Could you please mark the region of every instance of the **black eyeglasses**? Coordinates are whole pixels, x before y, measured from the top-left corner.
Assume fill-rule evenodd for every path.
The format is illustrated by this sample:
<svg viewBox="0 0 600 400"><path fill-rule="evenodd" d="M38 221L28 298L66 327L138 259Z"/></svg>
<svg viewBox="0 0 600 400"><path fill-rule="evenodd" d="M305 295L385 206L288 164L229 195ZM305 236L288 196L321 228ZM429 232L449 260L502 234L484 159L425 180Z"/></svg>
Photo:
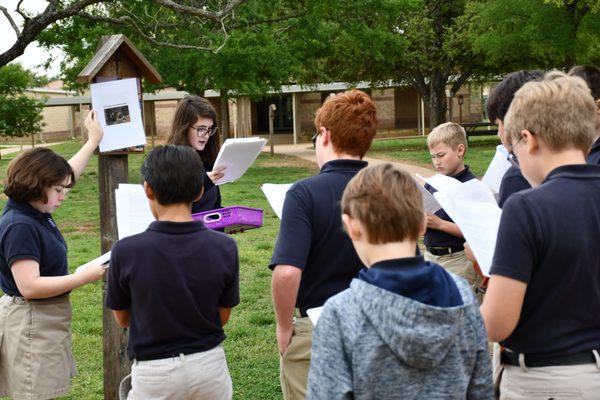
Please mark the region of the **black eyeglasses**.
<svg viewBox="0 0 600 400"><path fill-rule="evenodd" d="M511 146L511 150L507 156L507 161L509 161L513 166L518 168L520 167L518 161L518 160L513 151L516 145L522 140L524 136L522 136ZM530 133L534 134L531 130Z"/></svg>
<svg viewBox="0 0 600 400"><path fill-rule="evenodd" d="M189 127L196 131L197 136L201 137L208 136L208 137L212 136L216 133L218 129L217 125L214 125L209 127L203 126L196 126L198 127L191 126Z"/></svg>
<svg viewBox="0 0 600 400"><path fill-rule="evenodd" d="M316 132L312 137L311 142L312 140L313 148L314 149L316 149L316 143L317 139L320 134L320 132Z"/></svg>

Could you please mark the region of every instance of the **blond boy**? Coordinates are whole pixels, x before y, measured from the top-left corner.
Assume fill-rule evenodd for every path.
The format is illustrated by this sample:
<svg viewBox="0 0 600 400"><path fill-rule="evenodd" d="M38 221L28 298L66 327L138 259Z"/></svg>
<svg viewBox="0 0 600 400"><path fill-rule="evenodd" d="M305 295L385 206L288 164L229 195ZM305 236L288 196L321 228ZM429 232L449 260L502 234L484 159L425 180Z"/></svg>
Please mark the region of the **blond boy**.
<svg viewBox="0 0 600 400"><path fill-rule="evenodd" d="M427 214L427 228L424 238L424 243L426 247L426 251L424 255L426 260L437 263L451 272L465 278L474 290L478 287L479 279L473 268L471 261L467 260L464 249L465 240L461 231L444 210L442 208L434 214ZM427 143L433 164L437 172L456 179L461 182L465 182L475 178L464 161L467 148L467 138L464 129L456 123L450 122L438 126L428 136ZM427 184L426 189L433 193L437 190Z"/></svg>
<svg viewBox="0 0 600 400"><path fill-rule="evenodd" d="M528 82L516 93L505 119L505 130L510 151L517 156L521 170L533 188L512 195L504 206L485 300L481 308L490 341L499 341L504 348L501 355L503 370L499 384L501 399L564 398L597 399L600 392L600 320L597 313L600 308L600 257L596 240L600 235L600 165L586 165L585 157L595 139L596 106L588 88L582 79L553 71L542 82Z"/></svg>

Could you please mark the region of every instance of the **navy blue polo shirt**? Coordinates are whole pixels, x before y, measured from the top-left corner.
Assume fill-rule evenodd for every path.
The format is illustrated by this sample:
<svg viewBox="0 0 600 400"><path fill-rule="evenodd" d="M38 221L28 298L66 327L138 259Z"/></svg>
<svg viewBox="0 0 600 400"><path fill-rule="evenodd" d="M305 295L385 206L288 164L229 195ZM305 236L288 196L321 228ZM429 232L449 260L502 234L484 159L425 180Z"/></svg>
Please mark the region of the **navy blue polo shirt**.
<svg viewBox="0 0 600 400"><path fill-rule="evenodd" d="M600 165L600 138L597 138L592 147L589 154L587 155L586 160L588 164Z"/></svg>
<svg viewBox="0 0 600 400"><path fill-rule="evenodd" d="M203 175L203 179L204 189L203 195L199 201L192 203L192 214L222 208L221 201L221 197L220 188L213 183L206 173L206 171L212 171L213 165L205 161L203 161L205 172Z"/></svg>
<svg viewBox="0 0 600 400"><path fill-rule="evenodd" d="M40 212L26 202L17 202L9 199L0 218L0 286L3 292L12 296L22 296L18 289L11 271L12 264L18 260L34 260L38 262L40 275L48 277L68 275L67 252L67 246L65 241L50 214Z"/></svg>
<svg viewBox="0 0 600 400"><path fill-rule="evenodd" d="M501 275L526 283L527 288L519 321L514 331L502 344L511 350L522 353L539 353L551 356L565 355L600 348L600 253L597 248L600 235L600 165L568 165L553 169L539 187L513 194L506 203L502 215L491 270L491 275Z"/></svg>
<svg viewBox="0 0 600 400"><path fill-rule="evenodd" d="M531 188L531 186L522 174L521 169L515 166L511 166L506 172L502 178L500 187L499 192L498 205L502 209L506 201L512 194Z"/></svg>
<svg viewBox="0 0 600 400"><path fill-rule="evenodd" d="M206 228L201 221L183 222L155 221L142 233L125 238L117 242L112 249L106 298L106 306L114 310L130 310L131 318L128 351L129 358L141 360L160 359L182 354L189 354L209 350L219 345L225 338L218 311L219 307L230 308L239 304L239 262L236 242L230 236Z"/></svg>
<svg viewBox="0 0 600 400"><path fill-rule="evenodd" d="M344 190L348 183L367 163L363 161L343 159L331 161L323 165L319 174L297 182L287 192L284 204L280 230L269 268L274 269L276 265L290 265L301 269L302 273L296 306L304 309L321 306L330 297L348 288L351 281L363 266L355 251L349 238L344 231L341 218L341 200Z"/></svg>
<svg viewBox="0 0 600 400"><path fill-rule="evenodd" d="M424 304L440 307L452 307L462 305L463 301L459 290L454 280L446 270L437 264L425 261L422 255L413 257L386 260L375 263L369 268L362 269L359 273L358 278L373 285Z"/></svg>
<svg viewBox="0 0 600 400"><path fill-rule="evenodd" d="M427 228L424 238L424 243L427 248L434 247L451 247L457 251L462 250L464 245L465 240L442 231L429 228ZM468 164L461 172L451 177L461 182L465 182L477 178L470 172ZM444 220L454 222L442 208L435 213L435 215ZM424 187L431 193L438 191L428 184Z"/></svg>

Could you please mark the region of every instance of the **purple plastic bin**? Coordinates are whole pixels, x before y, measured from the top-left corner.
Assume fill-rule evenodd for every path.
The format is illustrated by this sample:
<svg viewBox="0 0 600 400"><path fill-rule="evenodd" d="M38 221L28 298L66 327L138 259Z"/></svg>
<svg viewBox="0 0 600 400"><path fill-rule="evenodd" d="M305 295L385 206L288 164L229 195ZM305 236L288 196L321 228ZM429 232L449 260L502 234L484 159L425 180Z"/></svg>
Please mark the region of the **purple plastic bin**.
<svg viewBox="0 0 600 400"><path fill-rule="evenodd" d="M209 229L224 229L225 234L233 231L242 232L245 230L257 228L262 226L263 210L254 208L239 206L233 206L192 214L193 220L201 220Z"/></svg>

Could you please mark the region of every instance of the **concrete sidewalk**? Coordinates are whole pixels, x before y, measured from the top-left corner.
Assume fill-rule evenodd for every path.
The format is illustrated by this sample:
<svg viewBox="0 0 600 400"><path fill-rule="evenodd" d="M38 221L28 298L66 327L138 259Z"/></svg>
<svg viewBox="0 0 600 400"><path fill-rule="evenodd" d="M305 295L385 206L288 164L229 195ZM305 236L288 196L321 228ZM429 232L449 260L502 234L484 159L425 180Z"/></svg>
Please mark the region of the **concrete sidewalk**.
<svg viewBox="0 0 600 400"><path fill-rule="evenodd" d="M275 154L283 154L297 157L316 163L315 151L310 143L301 143L303 144L289 145L275 145L274 150ZM371 165L376 165L384 163L390 163L408 172L413 176L418 174L424 177L429 177L437 173L432 169L401 162L385 160L376 158L365 157L365 160ZM265 146L262 152L269 152L270 150L269 146Z"/></svg>
<svg viewBox="0 0 600 400"><path fill-rule="evenodd" d="M2 156L10 154L15 153L32 148L32 146L30 145L17 145L9 147L3 148L0 151L0 155ZM49 147L57 145L64 143L65 142L57 142L53 143L44 143L36 144L35 147Z"/></svg>

